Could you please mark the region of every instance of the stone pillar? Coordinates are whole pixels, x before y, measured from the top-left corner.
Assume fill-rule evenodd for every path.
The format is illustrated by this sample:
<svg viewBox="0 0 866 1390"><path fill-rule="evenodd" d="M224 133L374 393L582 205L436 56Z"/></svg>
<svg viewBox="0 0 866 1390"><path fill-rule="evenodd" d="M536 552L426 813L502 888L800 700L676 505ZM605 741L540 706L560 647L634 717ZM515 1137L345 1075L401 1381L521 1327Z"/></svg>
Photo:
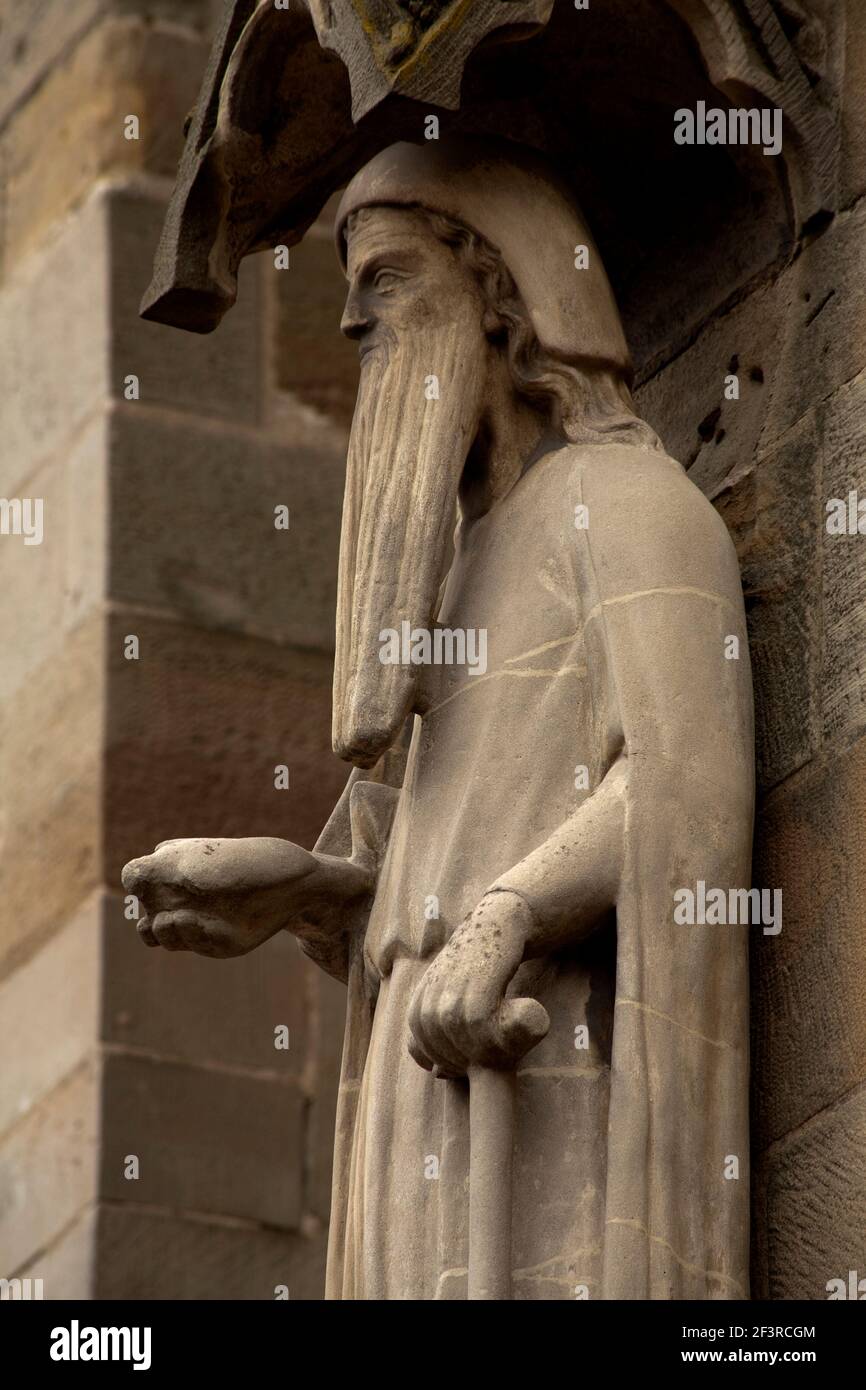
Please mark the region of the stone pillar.
<svg viewBox="0 0 866 1390"><path fill-rule="evenodd" d="M0 1035L5 1079L0 1108L0 1275L43 1278L46 1298L273 1298L279 1284L293 1297L320 1297L328 1213L334 1089L345 992L306 963L288 937L232 965L144 950L126 913L118 879L122 863L166 835L282 834L310 846L343 787L347 770L330 753L331 646L346 407L356 363L339 359L339 270L325 234L293 252L289 271L278 270L270 253L244 265L242 303L216 336L195 339L137 318L182 143L184 118L196 99L219 3L209 0L47 0L21 7L0 6L0 148L5 176L0 304L0 376L4 396L0 496L44 502L43 544L0 535L0 715ZM284 314L289 281L310 308L305 318ZM289 507L289 531L275 529L275 507ZM138 116L140 139L126 139L128 115ZM277 766L288 767L289 789L274 786ZM279 1027L288 1029L289 1049L274 1046Z"/></svg>

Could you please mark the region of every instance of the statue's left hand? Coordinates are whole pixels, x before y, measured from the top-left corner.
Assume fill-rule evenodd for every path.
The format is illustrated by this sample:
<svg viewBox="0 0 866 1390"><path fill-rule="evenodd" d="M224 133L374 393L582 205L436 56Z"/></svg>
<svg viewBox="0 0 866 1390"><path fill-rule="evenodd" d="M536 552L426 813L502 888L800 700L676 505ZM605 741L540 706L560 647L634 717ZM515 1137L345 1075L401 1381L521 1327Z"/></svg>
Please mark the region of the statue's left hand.
<svg viewBox="0 0 866 1390"><path fill-rule="evenodd" d="M510 891L489 892L465 922L457 929L426 972L414 994L409 1011L410 1039L409 1052L421 1066L439 1076L451 1078L465 1075L472 1064L507 1069L547 1033L550 1021L542 1005L533 1000L506 1001L506 989L521 963L530 922L530 911L521 897Z"/></svg>

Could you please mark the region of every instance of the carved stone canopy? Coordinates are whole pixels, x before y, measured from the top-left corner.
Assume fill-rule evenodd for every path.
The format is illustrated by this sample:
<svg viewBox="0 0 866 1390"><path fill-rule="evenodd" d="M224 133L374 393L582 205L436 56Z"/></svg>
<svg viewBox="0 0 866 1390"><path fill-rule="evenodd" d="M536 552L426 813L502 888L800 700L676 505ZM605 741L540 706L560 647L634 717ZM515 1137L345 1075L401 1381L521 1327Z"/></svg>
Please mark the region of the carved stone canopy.
<svg viewBox="0 0 866 1390"><path fill-rule="evenodd" d="M574 184L605 254L638 364L651 360L656 341L698 305L717 302L836 210L839 88L844 26L830 0L596 0L580 11L568 0L281 0L228 0L189 133L150 288L141 307L145 317L203 333L214 329L237 295L237 267L247 254L300 240L327 200L378 150L398 139L424 139L426 118L435 114L442 130L500 135L542 149ZM710 107L780 107L784 116L784 152L774 160L752 147L682 147L673 142L674 112L701 102Z"/></svg>

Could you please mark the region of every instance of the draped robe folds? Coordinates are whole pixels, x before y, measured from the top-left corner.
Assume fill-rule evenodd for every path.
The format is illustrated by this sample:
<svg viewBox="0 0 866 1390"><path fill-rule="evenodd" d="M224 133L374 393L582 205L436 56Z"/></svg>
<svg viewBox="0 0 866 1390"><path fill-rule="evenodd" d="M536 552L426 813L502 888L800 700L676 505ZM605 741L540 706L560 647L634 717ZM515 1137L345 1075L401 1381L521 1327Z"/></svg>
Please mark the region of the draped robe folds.
<svg viewBox="0 0 866 1390"><path fill-rule="evenodd" d="M460 528L439 615L446 626L488 629L488 666L484 676L444 666L427 673L429 709L410 723L408 756L393 748L372 772L355 771L316 849L335 855L374 851L381 867L369 918L347 941L348 1004L336 1133L327 1297L349 1299L462 1299L467 1296L469 1160L468 1083L434 1078L407 1051L409 1005L415 986L444 942L500 876L519 886L520 863L595 793L618 757L627 759L624 857L615 910L591 932L521 966L508 994L538 998L551 1016L550 1034L519 1063L512 1196L512 1296L516 1299L723 1299L748 1297L747 926L676 925L673 893L700 880L723 889L749 886L754 783L751 684L739 571L724 524L675 462L660 453L613 444L563 448L536 463L484 517ZM527 882L526 898L543 916L544 894ZM574 526L577 506L588 508L588 527ZM730 659L729 637L739 637L739 655Z"/></svg>

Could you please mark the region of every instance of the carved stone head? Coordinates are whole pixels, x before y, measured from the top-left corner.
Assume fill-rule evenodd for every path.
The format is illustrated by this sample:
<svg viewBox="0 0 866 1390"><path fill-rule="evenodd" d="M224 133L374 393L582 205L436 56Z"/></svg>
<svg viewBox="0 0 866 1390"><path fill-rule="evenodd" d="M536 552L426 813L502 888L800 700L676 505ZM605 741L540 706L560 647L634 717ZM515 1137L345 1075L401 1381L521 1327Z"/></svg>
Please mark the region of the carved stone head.
<svg viewBox="0 0 866 1390"><path fill-rule="evenodd" d="M433 626L462 480L465 494L467 460L494 468L483 452L518 451L528 466L541 435L553 446L629 436L657 448L656 436L634 415L629 391L630 363L621 323L599 253L572 197L535 154L488 141L430 142L434 149L402 144L384 151L356 176L344 195L337 217L337 243L349 284L342 328L360 345L361 379L349 451L340 561L333 733L335 752L361 766L370 766L393 743L410 711L424 712L424 693L416 668L381 664L377 659L382 631Z"/></svg>

